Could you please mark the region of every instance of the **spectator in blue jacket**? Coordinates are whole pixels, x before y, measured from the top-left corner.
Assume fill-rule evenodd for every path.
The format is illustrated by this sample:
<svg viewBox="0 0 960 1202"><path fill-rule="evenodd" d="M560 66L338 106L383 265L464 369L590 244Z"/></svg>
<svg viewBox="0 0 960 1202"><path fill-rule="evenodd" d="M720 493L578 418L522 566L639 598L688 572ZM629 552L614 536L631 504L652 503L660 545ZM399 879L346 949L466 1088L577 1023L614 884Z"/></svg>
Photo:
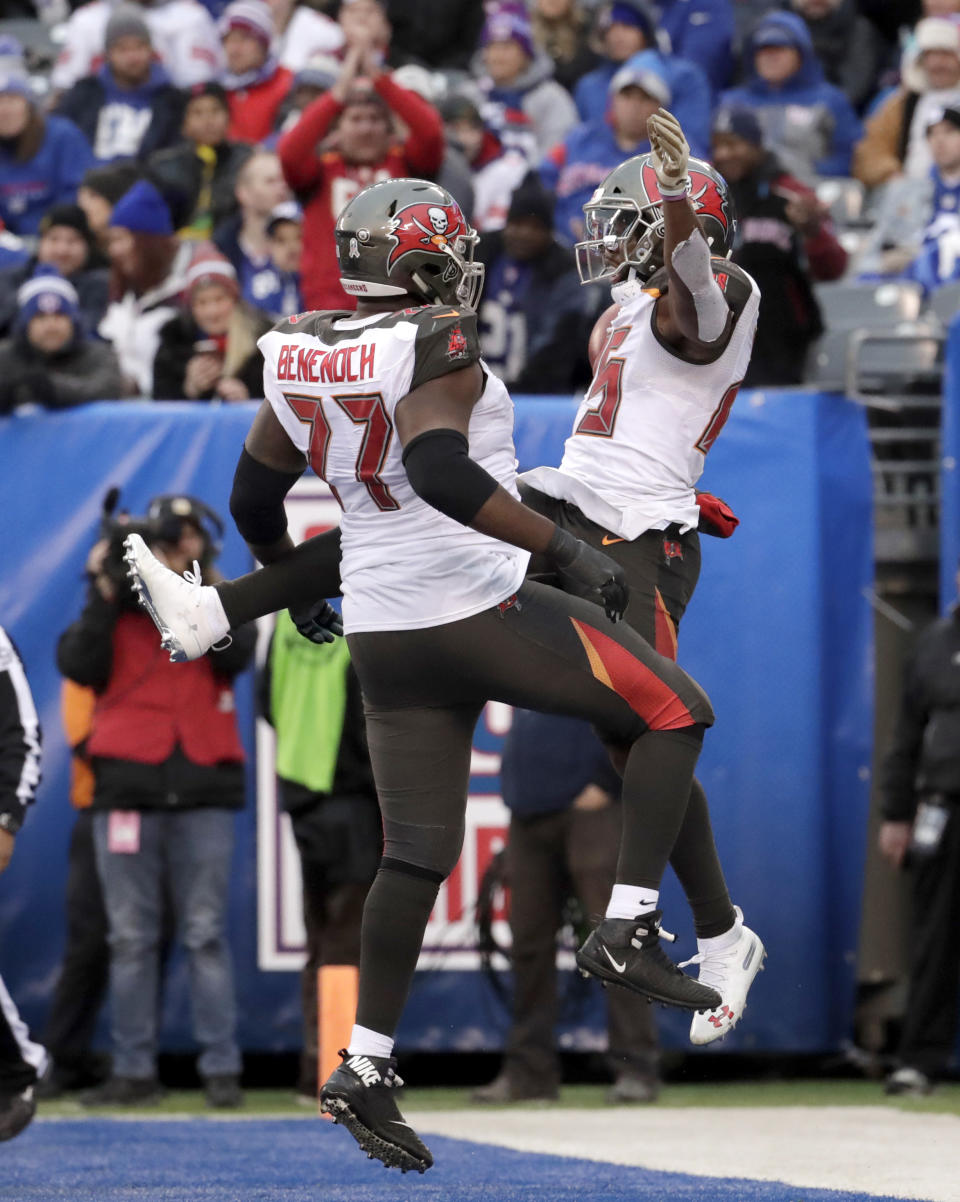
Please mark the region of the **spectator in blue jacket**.
<svg viewBox="0 0 960 1202"><path fill-rule="evenodd" d="M5 65L0 77L0 220L11 233L30 236L37 233L42 216L52 204L73 203L82 175L93 162L89 144L73 123L59 116L42 116L35 101L26 70L17 63Z"/></svg>
<svg viewBox="0 0 960 1202"><path fill-rule="evenodd" d="M103 164L126 158L143 158L178 141L184 106L184 96L171 82L166 70L154 57L150 31L139 10L131 6L121 6L115 10L107 23L104 48L105 60L96 72L80 80L60 98L56 111L74 122L91 145L97 162Z"/></svg>
<svg viewBox="0 0 960 1202"><path fill-rule="evenodd" d="M486 283L478 314L480 337L484 358L512 392L569 393L589 381L591 373L586 356L586 295L582 288L572 252L554 239L552 198L546 193L534 172L512 194L504 228L483 237L477 254L486 267Z"/></svg>
<svg viewBox="0 0 960 1202"><path fill-rule="evenodd" d="M610 82L616 72L634 55L643 50L657 47L655 14L647 0L618 0L600 12L598 25L601 36L601 49L604 57L600 64L581 78L574 89L574 99L582 121L601 120L607 109Z"/></svg>
<svg viewBox="0 0 960 1202"><path fill-rule="evenodd" d="M558 241L570 246L584 237L583 205L606 175L626 158L649 150L646 121L661 106L670 108L674 113L685 112L684 101L670 86L663 57L654 51L645 51L634 57L615 74L609 85L609 106L605 117L583 123L572 131L565 141L551 151L538 168L543 183L556 197L555 218ZM699 157L707 157L709 133L700 131L710 121L708 101L701 119L688 123L685 117L681 119L692 149Z"/></svg>
<svg viewBox="0 0 960 1202"><path fill-rule="evenodd" d="M802 18L790 12L772 12L760 21L745 47L746 83L723 94L722 104L754 108L763 129L765 144L776 152L785 169L805 182L819 176L844 176L849 174L853 147L862 135L861 123L844 92L826 81L823 69L815 54L810 34Z"/></svg>
<svg viewBox="0 0 960 1202"><path fill-rule="evenodd" d="M714 91L719 91L727 86L731 79L734 64L732 48L734 39L734 18L730 0L660 0L660 29L669 36L672 54L696 63L706 74Z"/></svg>

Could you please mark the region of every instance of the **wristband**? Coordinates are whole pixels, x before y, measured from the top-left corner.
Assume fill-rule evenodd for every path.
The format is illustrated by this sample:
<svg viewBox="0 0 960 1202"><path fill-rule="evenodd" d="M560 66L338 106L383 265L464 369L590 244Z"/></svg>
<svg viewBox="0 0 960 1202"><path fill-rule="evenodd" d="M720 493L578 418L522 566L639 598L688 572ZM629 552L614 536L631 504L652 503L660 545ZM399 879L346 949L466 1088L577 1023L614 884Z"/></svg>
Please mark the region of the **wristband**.
<svg viewBox="0 0 960 1202"><path fill-rule="evenodd" d="M662 199L667 200L675 200L684 199L690 194L691 188L691 182L688 175L680 182L679 186L675 188L665 187L658 178L657 184Z"/></svg>

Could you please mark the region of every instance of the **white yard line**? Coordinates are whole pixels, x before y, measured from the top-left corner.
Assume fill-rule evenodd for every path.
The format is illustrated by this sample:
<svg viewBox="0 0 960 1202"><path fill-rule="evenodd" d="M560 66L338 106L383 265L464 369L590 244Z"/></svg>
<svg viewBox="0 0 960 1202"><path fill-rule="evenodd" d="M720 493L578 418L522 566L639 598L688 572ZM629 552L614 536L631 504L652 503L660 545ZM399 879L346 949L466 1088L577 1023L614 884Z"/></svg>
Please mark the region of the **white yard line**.
<svg viewBox="0 0 960 1202"><path fill-rule="evenodd" d="M879 1107L651 1108L605 1110L522 1109L416 1112L412 1119L420 1135L436 1134L508 1147L516 1150L597 1160L696 1175L783 1181L799 1187L854 1191L934 1202L960 1202L960 1117L940 1114L915 1114Z"/></svg>

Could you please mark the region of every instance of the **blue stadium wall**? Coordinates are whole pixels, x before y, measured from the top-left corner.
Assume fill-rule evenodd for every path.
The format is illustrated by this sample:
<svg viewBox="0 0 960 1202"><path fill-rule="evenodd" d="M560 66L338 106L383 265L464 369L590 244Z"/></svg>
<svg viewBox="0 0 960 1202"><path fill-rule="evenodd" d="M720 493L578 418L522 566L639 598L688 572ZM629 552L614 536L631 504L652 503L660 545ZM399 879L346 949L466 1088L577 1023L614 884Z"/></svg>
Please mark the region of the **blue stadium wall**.
<svg viewBox="0 0 960 1202"><path fill-rule="evenodd" d="M779 391L743 393L709 459L701 485L728 499L742 520L731 540L705 539L701 582L681 636L681 661L708 689L719 719L707 738L699 772L710 797L717 838L735 898L768 945L768 967L755 989L749 1018L723 1048L791 1052L835 1050L850 1033L868 800L872 720L872 617L866 595L873 581L869 452L863 411L838 396ZM63 947L66 853L72 815L68 802L68 756L59 721L59 680L53 660L56 637L82 606L84 558L97 533L101 499L112 484L122 487L124 505L138 514L154 494L186 490L225 512L233 469L255 407L103 403L60 415L37 413L0 420L0 620L13 635L26 661L45 732L45 771L39 800L20 838L11 868L0 880L0 970L28 1021L41 1030ZM299 1046L299 996L296 975L257 970L255 818L251 804L240 818L229 914L245 1050L289 1050ZM403 1048L502 1047L507 1014L480 973L430 970L418 974L400 1036ZM558 462L574 408L569 399L528 398L517 401L517 450L521 468ZM563 1041L571 1046L595 1046L603 1030L601 995L572 976L565 984ZM175 957L168 982L162 1036L166 1050L191 1047L185 966ZM695 951L689 914L673 879L665 887L667 926L681 934L680 955ZM231 529L220 563L227 576L249 569L247 550ZM253 759L252 683L248 674L238 689L238 714ZM683 1046L687 1023L681 1014L660 1011L664 1044Z"/></svg>

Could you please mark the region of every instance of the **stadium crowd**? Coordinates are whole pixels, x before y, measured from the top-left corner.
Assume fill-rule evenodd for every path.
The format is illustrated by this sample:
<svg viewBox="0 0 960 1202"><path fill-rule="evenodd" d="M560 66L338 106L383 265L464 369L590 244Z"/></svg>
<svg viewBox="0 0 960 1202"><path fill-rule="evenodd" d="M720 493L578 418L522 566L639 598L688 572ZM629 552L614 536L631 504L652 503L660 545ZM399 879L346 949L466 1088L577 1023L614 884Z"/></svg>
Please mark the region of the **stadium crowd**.
<svg viewBox="0 0 960 1202"><path fill-rule="evenodd" d="M824 330L813 284L845 278L916 280L927 295L960 275L960 0L602 0L419 0L90 0L50 27L54 6L16 0L0 32L0 414L31 403L54 407L117 398L241 401L260 394L256 339L274 320L304 308L354 308L338 283L331 233L338 212L363 185L393 175L431 177L454 193L479 229L488 282L480 313L485 357L512 388L529 393L571 393L588 379L587 335L601 297L579 287L572 248L583 233L582 206L605 175L626 157L647 150L646 118L661 105L677 113L695 154L713 161L731 183L741 223L735 256L758 280L764 296L749 384L789 384L804 380L810 346ZM836 229L826 199L858 192L866 197L857 229Z"/></svg>

